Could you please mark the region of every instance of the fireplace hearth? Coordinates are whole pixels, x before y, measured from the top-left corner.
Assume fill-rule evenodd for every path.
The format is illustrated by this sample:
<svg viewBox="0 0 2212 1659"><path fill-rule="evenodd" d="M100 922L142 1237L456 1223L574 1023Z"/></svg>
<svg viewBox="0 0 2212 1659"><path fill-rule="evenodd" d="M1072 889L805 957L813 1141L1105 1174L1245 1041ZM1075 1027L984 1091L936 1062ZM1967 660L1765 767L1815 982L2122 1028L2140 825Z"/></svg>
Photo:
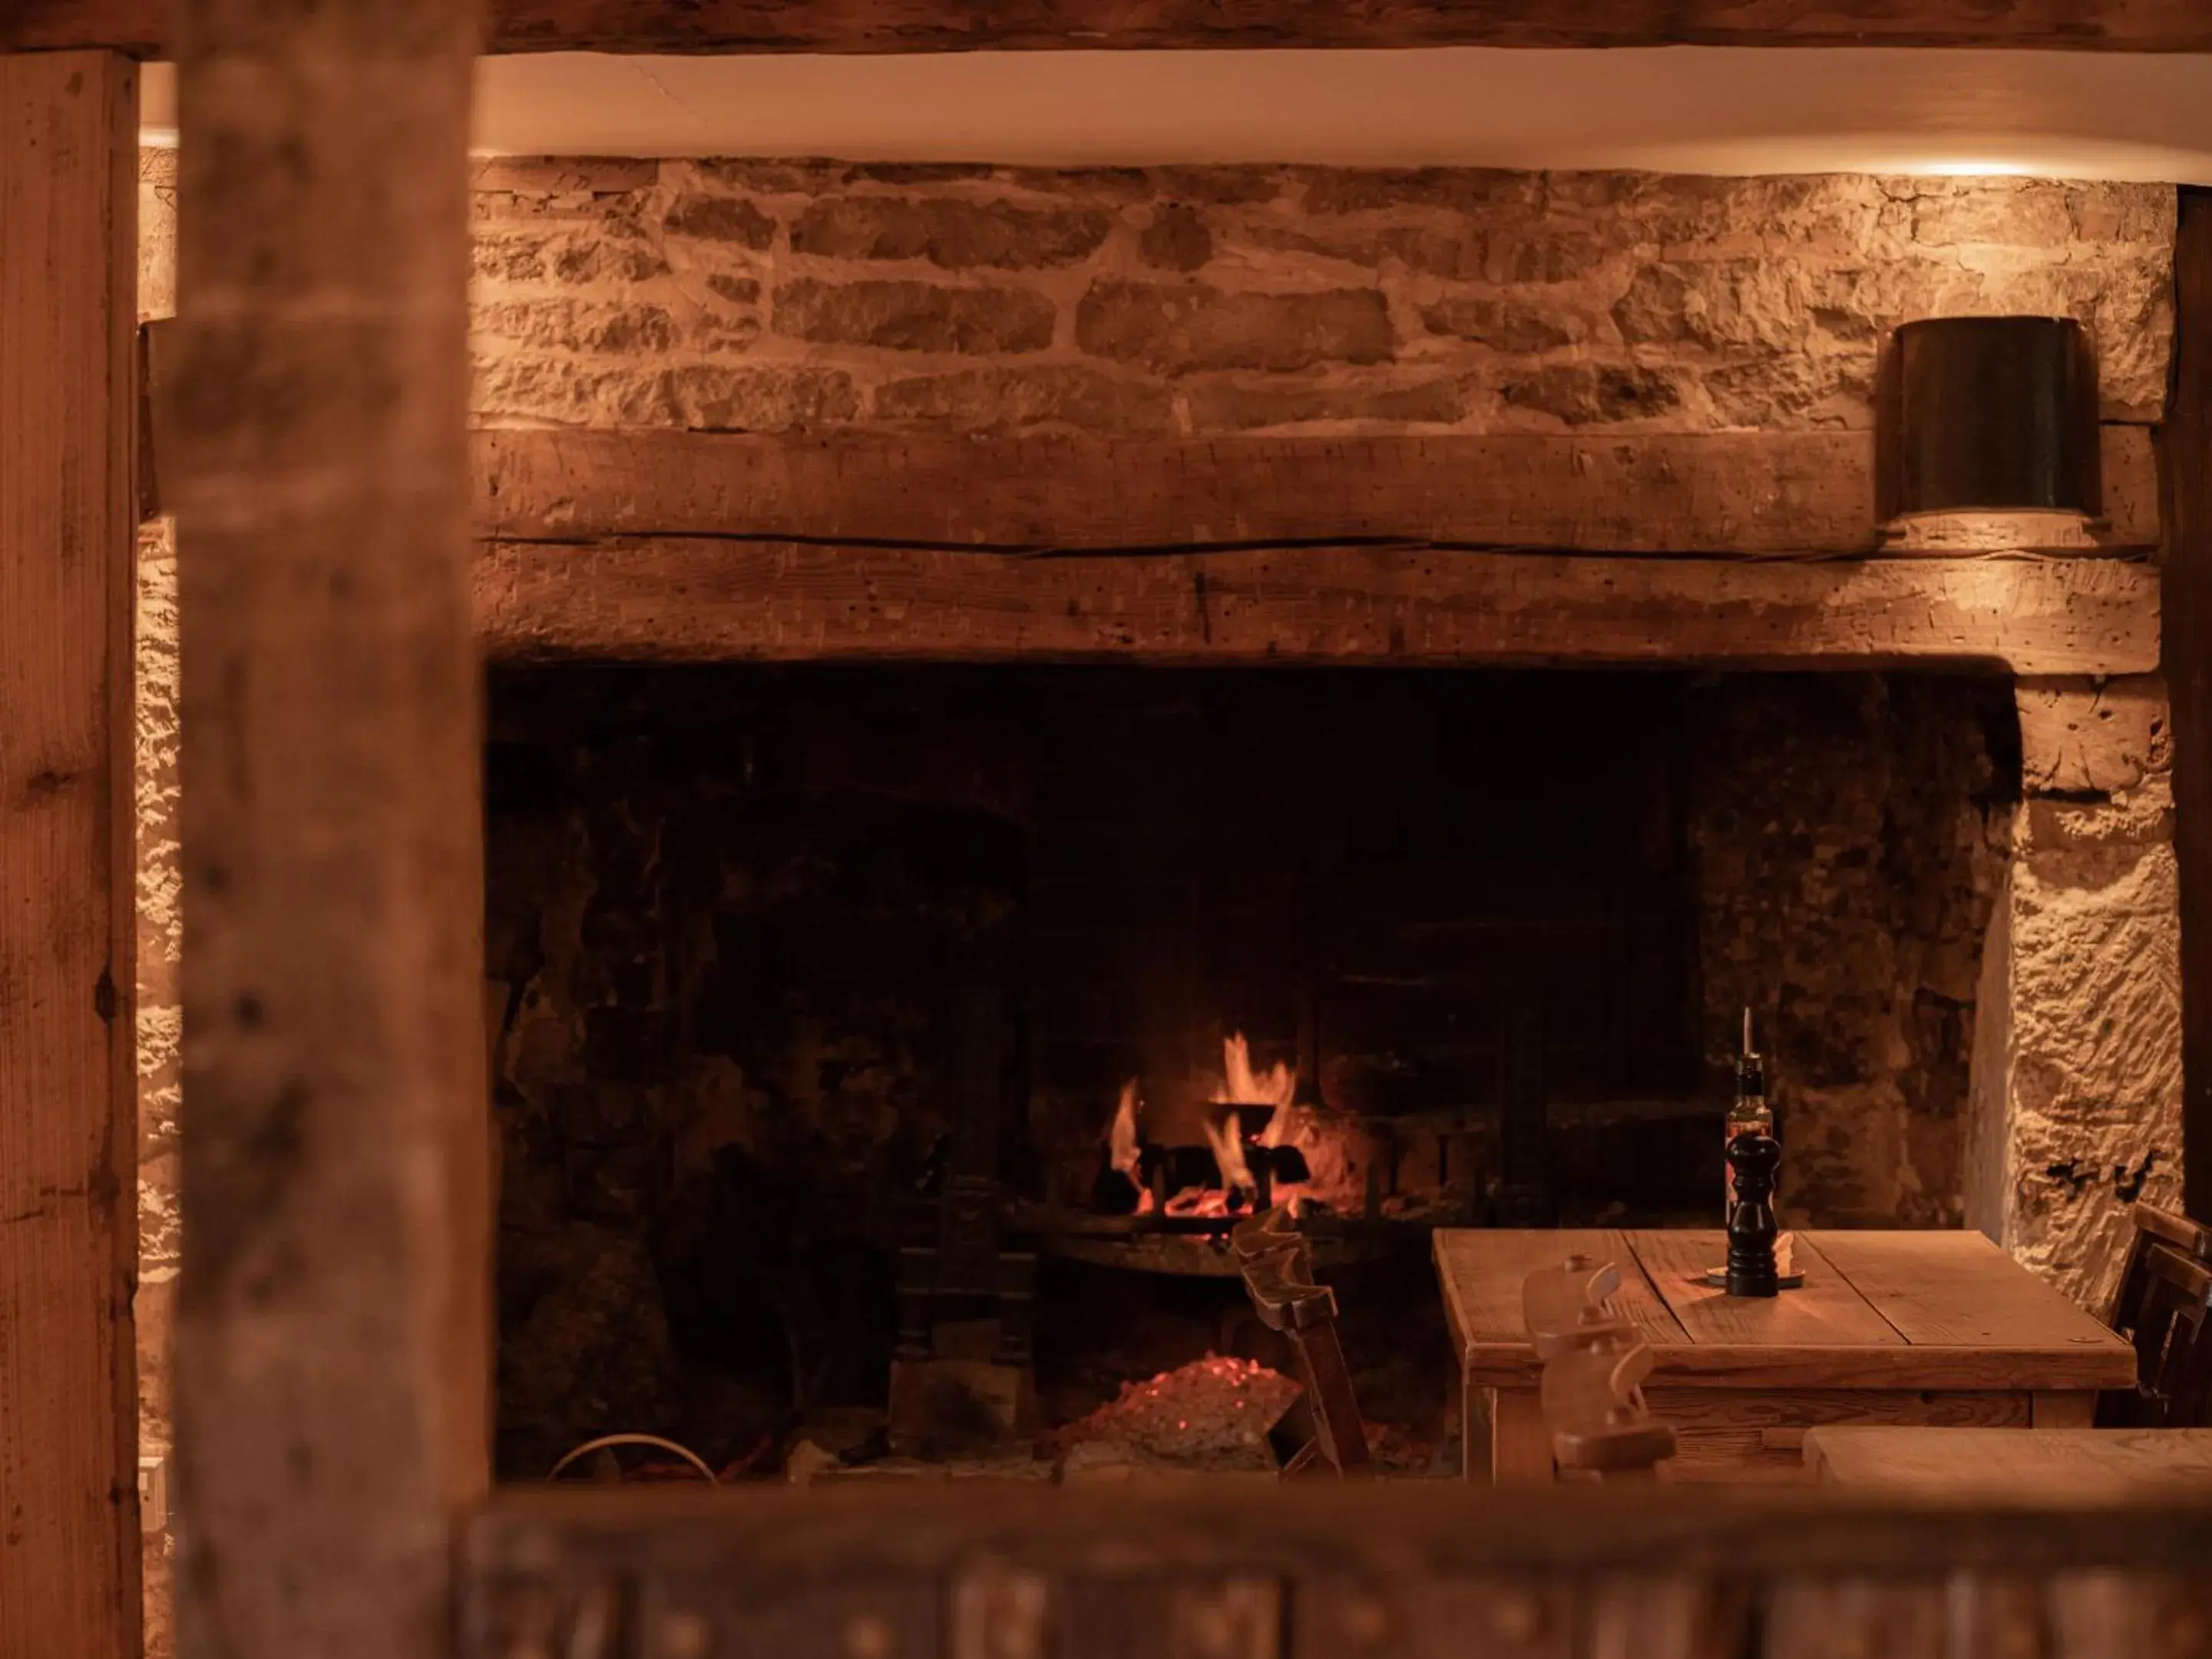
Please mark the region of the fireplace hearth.
<svg viewBox="0 0 2212 1659"><path fill-rule="evenodd" d="M500 1455L504 1474L532 1478L575 1443L615 1431L668 1434L721 1466L836 1413L885 1413L904 1379L952 1365L989 1407L969 1434L1055 1432L1143 1379L1215 1354L1267 1362L1224 1235L1240 1216L1286 1202L1346 1295L1346 1335L1371 1419L1438 1440L1442 1407L1407 1355L1442 1342L1425 1259L1434 1225L1667 1223L1706 1219L1736 1011L1751 1005L1769 1039L1793 1145L1793 1212L1819 1220L1955 1220L1975 972L2020 772L2009 684L1972 675L1011 667L564 665L495 670L487 769L491 1005L502 1149ZM1922 1211L1901 1215L1891 1176L1901 1158ZM920 1437L940 1451L962 1442L957 1421Z"/></svg>

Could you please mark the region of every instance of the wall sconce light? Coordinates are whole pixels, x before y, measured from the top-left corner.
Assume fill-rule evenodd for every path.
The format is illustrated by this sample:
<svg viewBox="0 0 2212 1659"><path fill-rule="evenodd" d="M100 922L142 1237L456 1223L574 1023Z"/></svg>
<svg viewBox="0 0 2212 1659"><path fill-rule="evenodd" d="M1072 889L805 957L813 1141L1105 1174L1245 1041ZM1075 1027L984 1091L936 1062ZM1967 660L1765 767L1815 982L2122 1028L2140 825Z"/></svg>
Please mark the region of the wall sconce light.
<svg viewBox="0 0 2212 1659"><path fill-rule="evenodd" d="M1978 546L2080 546L2093 539L2101 504L2098 386L2094 358L2081 326L2071 318L1971 317L1919 320L1897 328L1884 369L1881 466L1884 512L1891 540L1942 550Z"/></svg>

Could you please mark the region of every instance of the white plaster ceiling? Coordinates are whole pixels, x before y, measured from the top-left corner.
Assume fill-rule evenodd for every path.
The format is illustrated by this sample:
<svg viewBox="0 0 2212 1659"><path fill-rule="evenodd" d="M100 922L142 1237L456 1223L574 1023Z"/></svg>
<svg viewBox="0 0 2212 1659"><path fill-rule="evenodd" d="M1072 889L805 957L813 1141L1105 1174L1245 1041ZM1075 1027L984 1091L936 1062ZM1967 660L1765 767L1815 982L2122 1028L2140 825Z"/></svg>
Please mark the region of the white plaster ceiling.
<svg viewBox="0 0 2212 1659"><path fill-rule="evenodd" d="M487 58L481 65L475 143L488 154L826 155L860 160L1003 161L1052 166L1263 161L1393 166L1435 164L1625 168L1727 173L1828 171L2003 173L2212 184L2212 57L1877 49L1542 51L1455 48L1403 51L1041 52L864 57L628 58L576 53ZM145 120L152 138L175 136L173 76L155 65L148 75Z"/></svg>

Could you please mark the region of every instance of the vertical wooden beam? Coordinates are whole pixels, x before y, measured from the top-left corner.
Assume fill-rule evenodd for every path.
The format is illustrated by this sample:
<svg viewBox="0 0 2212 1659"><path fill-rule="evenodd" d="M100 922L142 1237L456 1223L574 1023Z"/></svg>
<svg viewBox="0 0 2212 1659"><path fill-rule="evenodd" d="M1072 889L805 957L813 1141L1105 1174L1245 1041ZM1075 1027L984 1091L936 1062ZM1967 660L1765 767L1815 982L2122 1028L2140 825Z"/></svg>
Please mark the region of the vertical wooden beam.
<svg viewBox="0 0 2212 1659"><path fill-rule="evenodd" d="M2176 253L2177 358L2174 384L2159 437L2166 542L2163 581L2163 652L2175 742L2172 776L2181 927L2184 1202L2191 1217L2212 1222L2212 191L2183 190Z"/></svg>
<svg viewBox="0 0 2212 1659"><path fill-rule="evenodd" d="M137 78L133 64L111 53L0 56L0 1653L105 1659L136 1653L139 1638L135 1372L130 1301L137 1247L132 974L131 620L133 608Z"/></svg>
<svg viewBox="0 0 2212 1659"><path fill-rule="evenodd" d="M181 1653L209 1659L421 1659L447 1646L451 1519L487 1479L487 1100L481 1035L480 691L467 603L466 374L467 119L477 21L466 0L183 0L180 13L181 201L177 391L184 950L183 1253L176 1336Z"/></svg>

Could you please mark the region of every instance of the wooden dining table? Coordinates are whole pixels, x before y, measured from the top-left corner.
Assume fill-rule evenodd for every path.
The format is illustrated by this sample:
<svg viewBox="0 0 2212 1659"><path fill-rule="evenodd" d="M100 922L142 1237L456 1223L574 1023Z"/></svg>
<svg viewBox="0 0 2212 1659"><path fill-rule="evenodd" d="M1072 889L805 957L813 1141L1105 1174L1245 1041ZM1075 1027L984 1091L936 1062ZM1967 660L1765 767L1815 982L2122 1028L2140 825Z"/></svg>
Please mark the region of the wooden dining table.
<svg viewBox="0 0 2212 1659"><path fill-rule="evenodd" d="M1622 1282L1612 1308L1654 1355L1644 1397L1653 1413L1677 1430L1676 1480L1807 1480L1802 1449L1805 1431L1828 1424L2075 1429L2089 1426L2099 1391L2132 1385L2136 1359L2130 1346L1975 1231L1823 1231L1796 1232L1792 1243L1804 1285L1769 1299L1732 1298L1702 1279L1726 1255L1721 1231L1437 1230L1432 1253L1460 1368L1465 1468L1469 1479L1509 1483L1552 1480L1551 1443L1538 1406L1539 1365L1526 1330L1522 1288L1528 1275L1577 1255L1617 1266Z"/></svg>

